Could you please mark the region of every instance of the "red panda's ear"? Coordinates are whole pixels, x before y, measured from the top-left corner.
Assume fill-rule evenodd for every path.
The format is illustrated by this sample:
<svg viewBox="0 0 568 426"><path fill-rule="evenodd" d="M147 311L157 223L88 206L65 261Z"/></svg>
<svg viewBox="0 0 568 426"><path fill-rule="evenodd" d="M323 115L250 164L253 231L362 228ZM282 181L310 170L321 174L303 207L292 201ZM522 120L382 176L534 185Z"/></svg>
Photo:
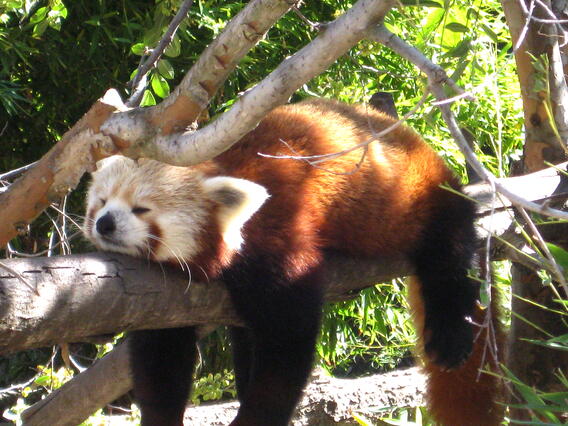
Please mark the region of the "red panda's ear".
<svg viewBox="0 0 568 426"><path fill-rule="evenodd" d="M268 193L264 187L248 180L224 176L220 176L206 179L202 184L205 192L208 197L219 205L218 213L218 218L223 238L229 247L233 249L239 249L243 241L241 234L242 227L263 204L269 196Z"/></svg>
<svg viewBox="0 0 568 426"><path fill-rule="evenodd" d="M134 160L132 160L127 157L125 157L121 155L114 155L107 157L97 161L96 164L96 171L121 163L127 164L128 163L134 163Z"/></svg>

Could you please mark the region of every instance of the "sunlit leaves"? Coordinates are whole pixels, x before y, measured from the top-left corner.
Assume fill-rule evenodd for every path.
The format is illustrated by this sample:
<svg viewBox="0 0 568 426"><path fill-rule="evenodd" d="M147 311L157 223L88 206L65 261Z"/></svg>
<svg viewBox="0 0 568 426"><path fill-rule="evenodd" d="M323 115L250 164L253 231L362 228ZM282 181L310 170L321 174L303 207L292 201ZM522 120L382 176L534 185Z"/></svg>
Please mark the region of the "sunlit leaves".
<svg viewBox="0 0 568 426"><path fill-rule="evenodd" d="M161 76L162 76L167 79L173 79L175 75L175 72L173 67L169 61L165 59L163 59L158 62L157 68Z"/></svg>
<svg viewBox="0 0 568 426"><path fill-rule="evenodd" d="M151 86L155 94L161 98L166 98L170 92L170 88L168 83L164 77L158 73L154 73L151 78Z"/></svg>

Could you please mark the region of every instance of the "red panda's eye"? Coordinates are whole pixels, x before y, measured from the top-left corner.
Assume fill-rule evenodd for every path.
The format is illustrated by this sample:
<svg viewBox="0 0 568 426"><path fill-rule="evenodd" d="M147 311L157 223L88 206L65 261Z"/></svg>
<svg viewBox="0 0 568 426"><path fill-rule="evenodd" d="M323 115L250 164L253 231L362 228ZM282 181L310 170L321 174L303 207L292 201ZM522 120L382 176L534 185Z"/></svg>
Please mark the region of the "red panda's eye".
<svg viewBox="0 0 568 426"><path fill-rule="evenodd" d="M149 208L136 206L137 207L133 207L132 210L131 210L133 214L138 215L151 211L150 210Z"/></svg>
<svg viewBox="0 0 568 426"><path fill-rule="evenodd" d="M100 201L104 207L105 203L106 205L107 200L102 198L101 197Z"/></svg>

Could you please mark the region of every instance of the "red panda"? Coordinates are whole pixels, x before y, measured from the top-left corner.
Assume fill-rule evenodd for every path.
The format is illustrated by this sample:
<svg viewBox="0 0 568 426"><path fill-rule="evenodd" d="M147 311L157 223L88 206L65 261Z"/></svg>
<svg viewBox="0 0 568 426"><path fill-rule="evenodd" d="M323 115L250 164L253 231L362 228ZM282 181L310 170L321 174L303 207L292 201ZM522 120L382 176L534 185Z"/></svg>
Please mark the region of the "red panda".
<svg viewBox="0 0 568 426"><path fill-rule="evenodd" d="M482 367L484 336L476 339L477 329L471 319L478 315L478 284L467 276L475 249L474 203L440 185L448 185L459 192L460 184L438 156L418 135L403 125L376 140L373 134L395 123L393 119L374 109L325 100L312 100L276 108L234 146L210 162L194 167L176 167L151 160L114 157L104 160L94 175L88 194L85 234L98 248L151 258L157 261L187 264L196 279L218 278L225 282L236 309L248 327L231 329L240 409L231 426L287 425L310 372L322 308L321 262L326 250L362 257L405 255L412 261L417 279L409 298L414 308L429 381L430 404L435 417L444 425L499 425L500 416L497 379L483 373L477 381L477 370ZM189 327L164 330L131 331L129 341L135 395L141 407L143 425L182 425L195 357L195 328ZM366 149L355 149L315 167L298 159L272 159L258 154L308 156L341 152L373 139Z"/></svg>

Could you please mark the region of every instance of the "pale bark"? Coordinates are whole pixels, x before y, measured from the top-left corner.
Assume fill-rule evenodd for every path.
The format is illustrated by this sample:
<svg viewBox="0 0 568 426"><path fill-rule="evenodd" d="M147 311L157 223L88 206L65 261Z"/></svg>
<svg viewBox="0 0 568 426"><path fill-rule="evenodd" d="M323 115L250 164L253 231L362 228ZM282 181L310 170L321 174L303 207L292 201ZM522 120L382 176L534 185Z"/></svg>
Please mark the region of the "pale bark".
<svg viewBox="0 0 568 426"><path fill-rule="evenodd" d="M242 323L234 311L223 283L213 281L206 283L188 282L188 276L180 271L143 260L111 253L92 253L94 254L41 258L4 260L5 264L19 273L39 292L38 296L16 277L0 268L0 354L65 342L76 342L88 337L126 330L212 324L238 325ZM358 290L411 272L406 259L381 259L357 260L333 255L326 266L327 300L342 300L353 296Z"/></svg>
<svg viewBox="0 0 568 426"><path fill-rule="evenodd" d="M380 410L387 407L418 407L424 405L423 395L425 387L425 378L420 372L418 367L355 379L338 379L327 376L319 371L314 375L304 392L304 397L300 402L291 423L292 426L330 426L334 425L347 426L353 426L360 425L353 416L364 414L365 418L373 424L382 424L380 419L385 417L387 412ZM188 407L185 414L186 424L196 425L223 426L229 424L236 414L238 407L237 401L228 403Z"/></svg>
<svg viewBox="0 0 568 426"><path fill-rule="evenodd" d="M0 248L21 232L25 232L28 224L36 218L51 202L58 201L77 185L81 177L85 172L94 170L94 165L97 158L97 152L104 152L108 157L115 149L111 140L100 133L100 126L108 117L113 112L123 107L118 94L114 91L108 91L104 98L96 102L93 106L63 137L57 144L22 177L0 193Z"/></svg>
<svg viewBox="0 0 568 426"><path fill-rule="evenodd" d="M373 409L387 407L416 407L424 405L425 376L416 367L357 379L338 379L327 376L320 371L315 372L305 390L292 421L293 426L316 425L358 425L352 414L365 413L365 418L377 422L384 413ZM73 426L82 422L97 409L130 390L132 384L125 345L120 345L105 357L75 379L50 394L23 413L22 420L26 426L41 426L46 425ZM229 424L234 418L238 409L238 401L196 406L188 406L185 413L185 423L193 425L223 426ZM119 417L113 417L108 421L120 423Z"/></svg>
<svg viewBox="0 0 568 426"><path fill-rule="evenodd" d="M210 159L226 150L240 138L253 129L266 113L275 107L288 101L290 96L307 81L325 70L342 55L365 36L368 30L379 23L394 4L391 0L360 0L351 9L334 21L326 25L324 30L310 43L295 54L285 60L273 72L257 85L243 94L231 108L215 121L198 131L172 134L160 134L149 137L154 126L146 122L146 126L141 124L145 119L140 111L116 114L101 128L104 134L120 141L122 154L132 157L149 157L175 165L194 165Z"/></svg>

